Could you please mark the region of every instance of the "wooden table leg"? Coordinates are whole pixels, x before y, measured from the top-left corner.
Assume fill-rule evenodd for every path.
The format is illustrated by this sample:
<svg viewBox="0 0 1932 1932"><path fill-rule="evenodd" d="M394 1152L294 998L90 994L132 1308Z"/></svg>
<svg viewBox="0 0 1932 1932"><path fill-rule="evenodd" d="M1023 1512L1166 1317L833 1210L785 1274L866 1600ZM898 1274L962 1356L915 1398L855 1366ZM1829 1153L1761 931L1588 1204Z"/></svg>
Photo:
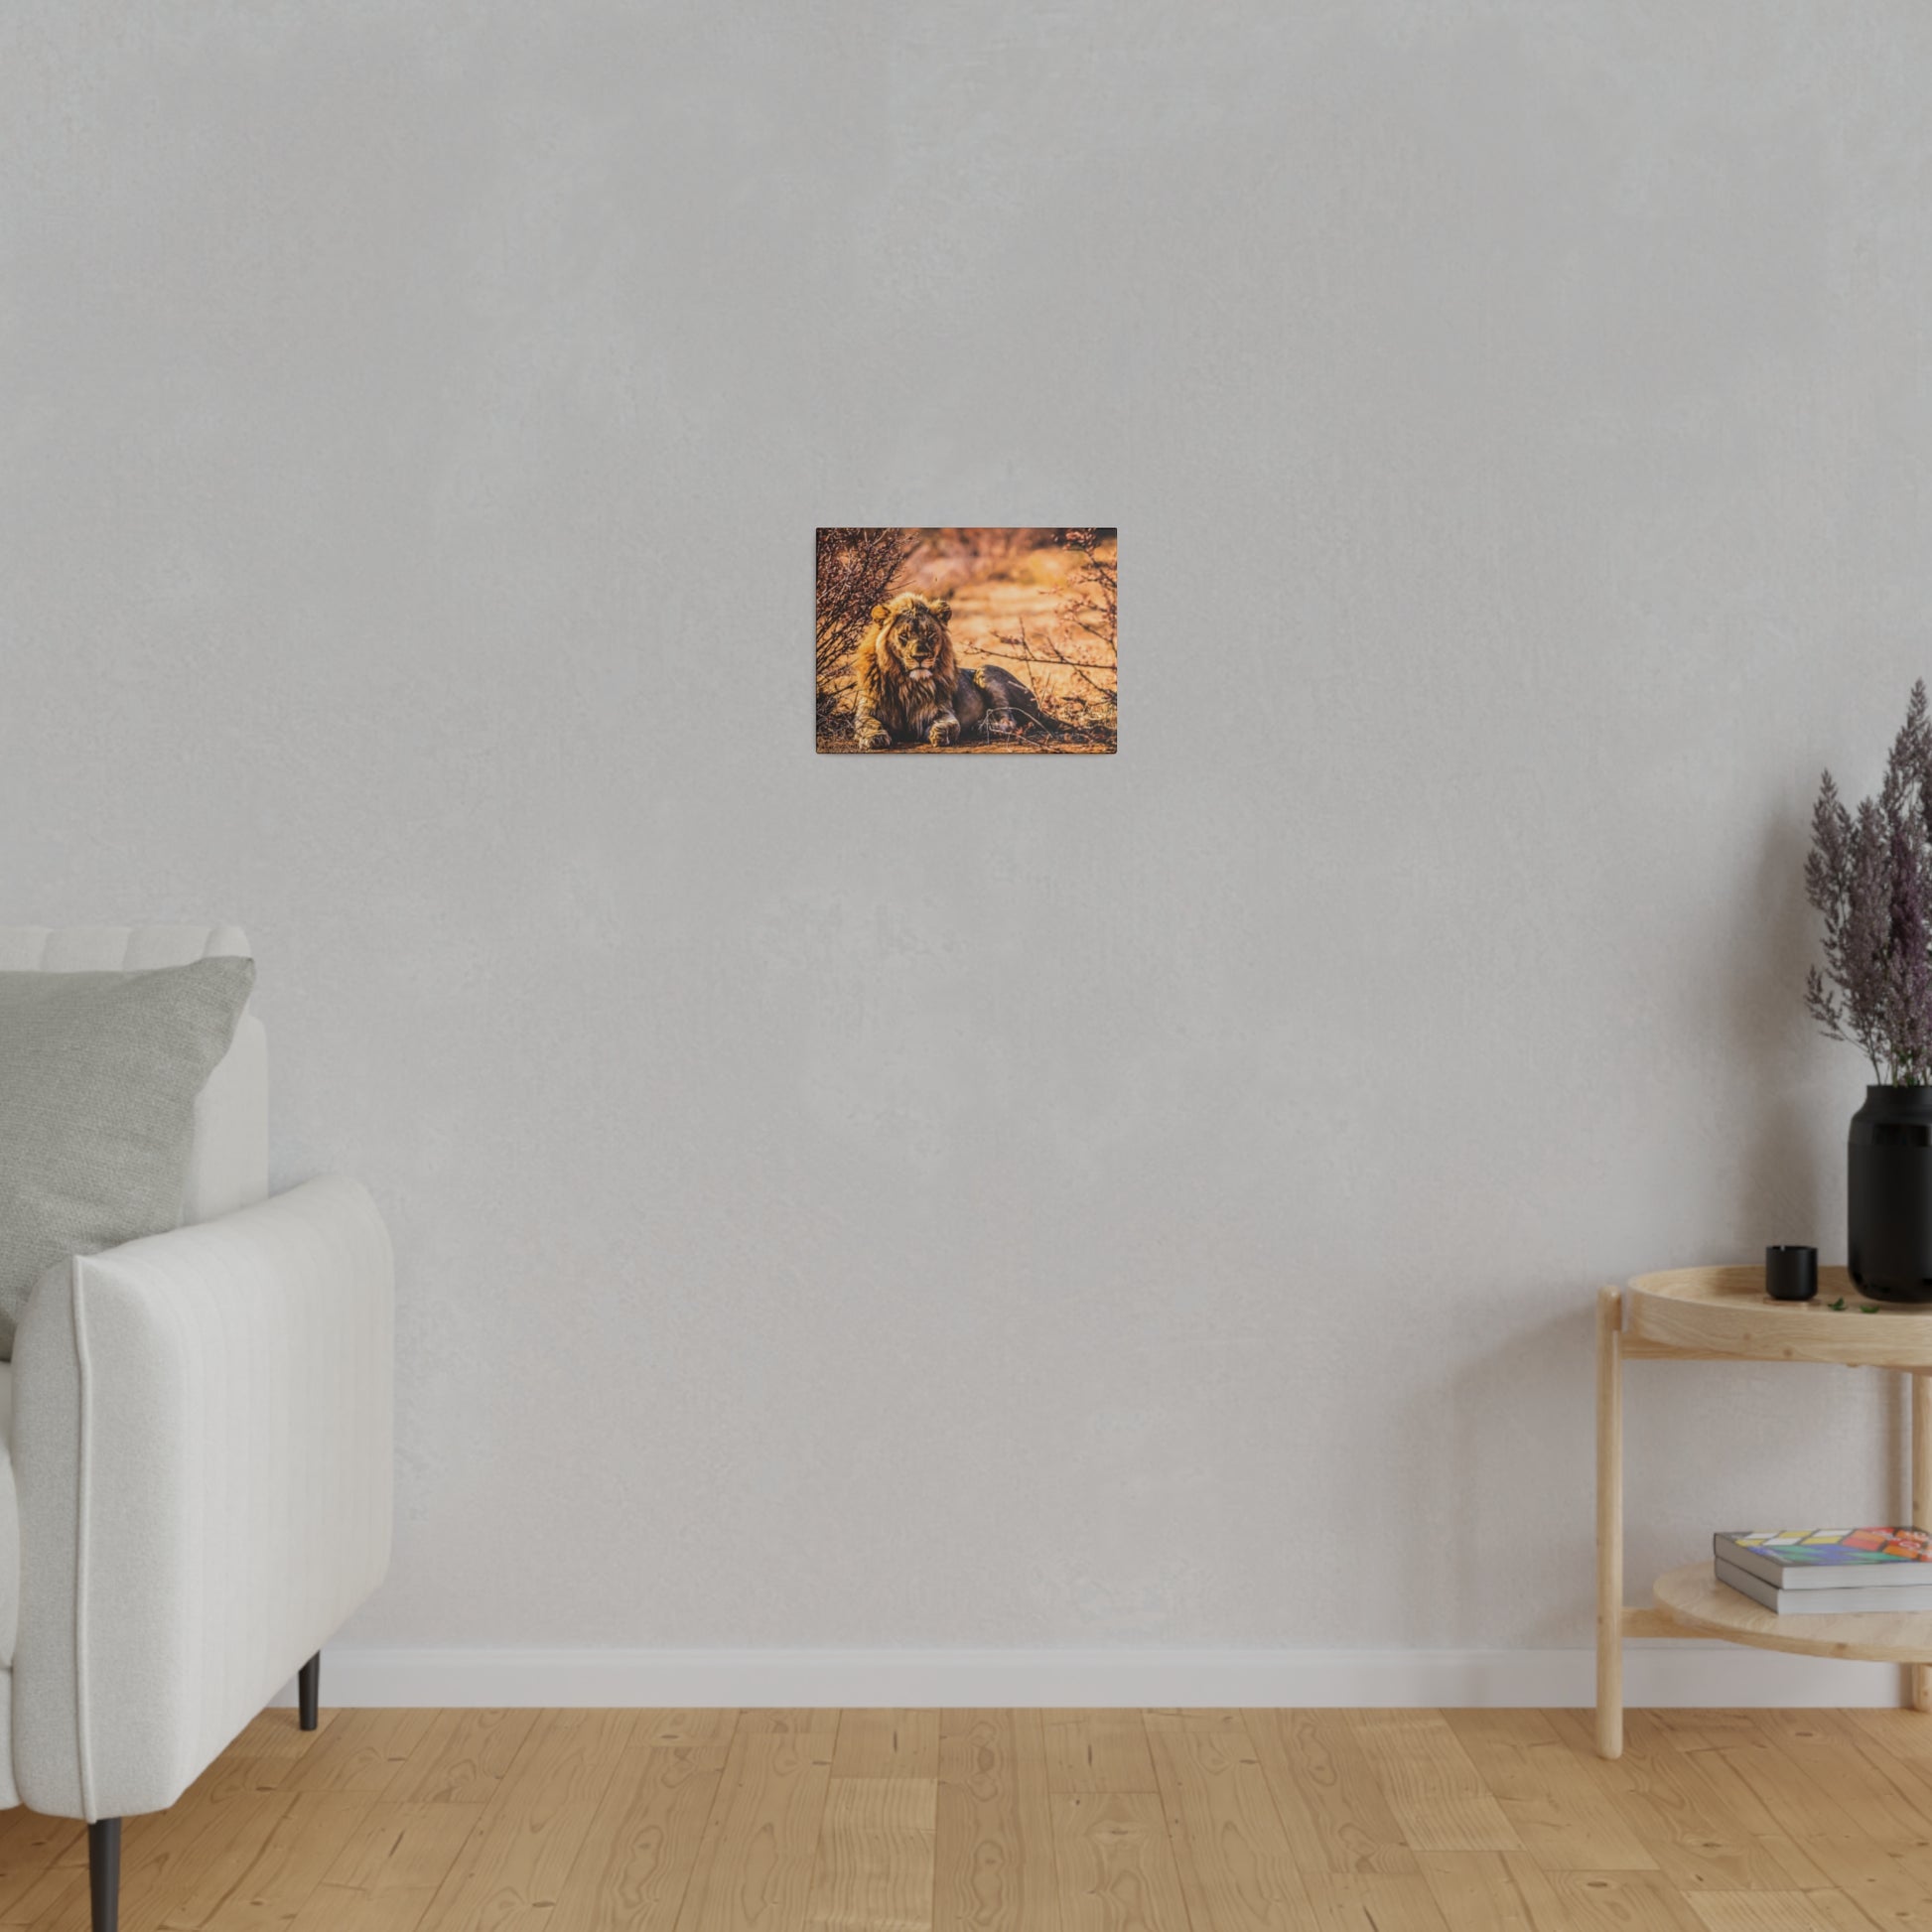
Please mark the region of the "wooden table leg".
<svg viewBox="0 0 1932 1932"><path fill-rule="evenodd" d="M1932 1522L1932 1373L1912 1372L1907 1377L1911 1392L1911 1414L1912 1519L1914 1526L1925 1527ZM1914 1665L1909 1667L1911 1708L1923 1713L1932 1713L1932 1666Z"/></svg>
<svg viewBox="0 0 1932 1932"><path fill-rule="evenodd" d="M1599 1754L1608 1760L1620 1757L1622 1749L1622 1638L1623 1572L1620 1290L1606 1286L1598 1292L1596 1324L1596 1735Z"/></svg>

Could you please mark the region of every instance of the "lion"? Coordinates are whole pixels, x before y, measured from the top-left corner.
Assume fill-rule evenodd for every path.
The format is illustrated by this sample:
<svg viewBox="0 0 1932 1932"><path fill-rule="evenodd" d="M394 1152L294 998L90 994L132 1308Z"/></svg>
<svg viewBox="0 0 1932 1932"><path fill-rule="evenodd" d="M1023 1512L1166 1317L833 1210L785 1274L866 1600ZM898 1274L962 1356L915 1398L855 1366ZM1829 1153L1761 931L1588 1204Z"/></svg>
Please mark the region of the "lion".
<svg viewBox="0 0 1932 1932"><path fill-rule="evenodd" d="M855 736L862 749L882 749L897 744L924 743L942 749L965 738L986 739L1022 736L1029 723L1051 730L1029 686L997 665L958 666L949 634L950 603L944 599L929 600L909 591L874 607L871 624L857 651Z"/></svg>

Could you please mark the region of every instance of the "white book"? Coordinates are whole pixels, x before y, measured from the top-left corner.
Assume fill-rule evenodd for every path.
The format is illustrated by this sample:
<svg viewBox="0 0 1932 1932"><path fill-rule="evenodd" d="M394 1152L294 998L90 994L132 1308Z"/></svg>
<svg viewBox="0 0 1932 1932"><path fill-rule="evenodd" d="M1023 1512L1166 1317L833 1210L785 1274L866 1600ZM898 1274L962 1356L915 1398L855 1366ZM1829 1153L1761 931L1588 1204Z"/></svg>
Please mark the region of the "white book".
<svg viewBox="0 0 1932 1932"><path fill-rule="evenodd" d="M1714 1564L1717 1580L1779 1615L1830 1615L1856 1613L1891 1613L1932 1612L1932 1583L1904 1587L1891 1585L1796 1590L1779 1588L1721 1559Z"/></svg>

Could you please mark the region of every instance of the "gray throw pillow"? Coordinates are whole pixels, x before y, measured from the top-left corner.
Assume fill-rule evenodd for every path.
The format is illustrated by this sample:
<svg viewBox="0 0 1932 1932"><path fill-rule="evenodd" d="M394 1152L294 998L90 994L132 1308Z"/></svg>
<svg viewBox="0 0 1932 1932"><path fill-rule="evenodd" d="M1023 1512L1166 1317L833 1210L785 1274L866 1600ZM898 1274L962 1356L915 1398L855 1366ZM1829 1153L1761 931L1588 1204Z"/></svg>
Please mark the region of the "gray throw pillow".
<svg viewBox="0 0 1932 1932"><path fill-rule="evenodd" d="M220 956L178 967L132 972L0 972L0 1357L11 1358L17 1322L40 1273L72 1255L91 1253L178 1225L192 1148L195 1100L229 1045L255 980L253 960Z"/></svg>

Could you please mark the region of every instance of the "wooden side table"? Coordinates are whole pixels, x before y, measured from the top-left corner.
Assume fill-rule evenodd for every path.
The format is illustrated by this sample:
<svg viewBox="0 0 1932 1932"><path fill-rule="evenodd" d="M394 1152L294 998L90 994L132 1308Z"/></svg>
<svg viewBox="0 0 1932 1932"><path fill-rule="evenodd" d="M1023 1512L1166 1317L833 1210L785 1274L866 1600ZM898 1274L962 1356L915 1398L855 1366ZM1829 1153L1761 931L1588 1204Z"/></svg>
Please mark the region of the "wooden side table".
<svg viewBox="0 0 1932 1932"><path fill-rule="evenodd" d="M1911 1706L1932 1713L1932 1613L1779 1616L1717 1582L1711 1561L1687 1565L1655 1580L1652 1607L1627 1607L1623 1601L1622 1368L1625 1359L1796 1361L1904 1370L1910 1378L1912 1504L1914 1523L1932 1527L1932 1309L1884 1306L1862 1313L1859 1294L1844 1268L1821 1268L1819 1300L1800 1304L1773 1302L1764 1293L1761 1266L1680 1269L1636 1277L1627 1287L1598 1291L1597 1325L1597 1742L1600 1756L1615 1759L1622 1750L1622 1646L1626 1637L1714 1637L1774 1650L1911 1665Z"/></svg>

